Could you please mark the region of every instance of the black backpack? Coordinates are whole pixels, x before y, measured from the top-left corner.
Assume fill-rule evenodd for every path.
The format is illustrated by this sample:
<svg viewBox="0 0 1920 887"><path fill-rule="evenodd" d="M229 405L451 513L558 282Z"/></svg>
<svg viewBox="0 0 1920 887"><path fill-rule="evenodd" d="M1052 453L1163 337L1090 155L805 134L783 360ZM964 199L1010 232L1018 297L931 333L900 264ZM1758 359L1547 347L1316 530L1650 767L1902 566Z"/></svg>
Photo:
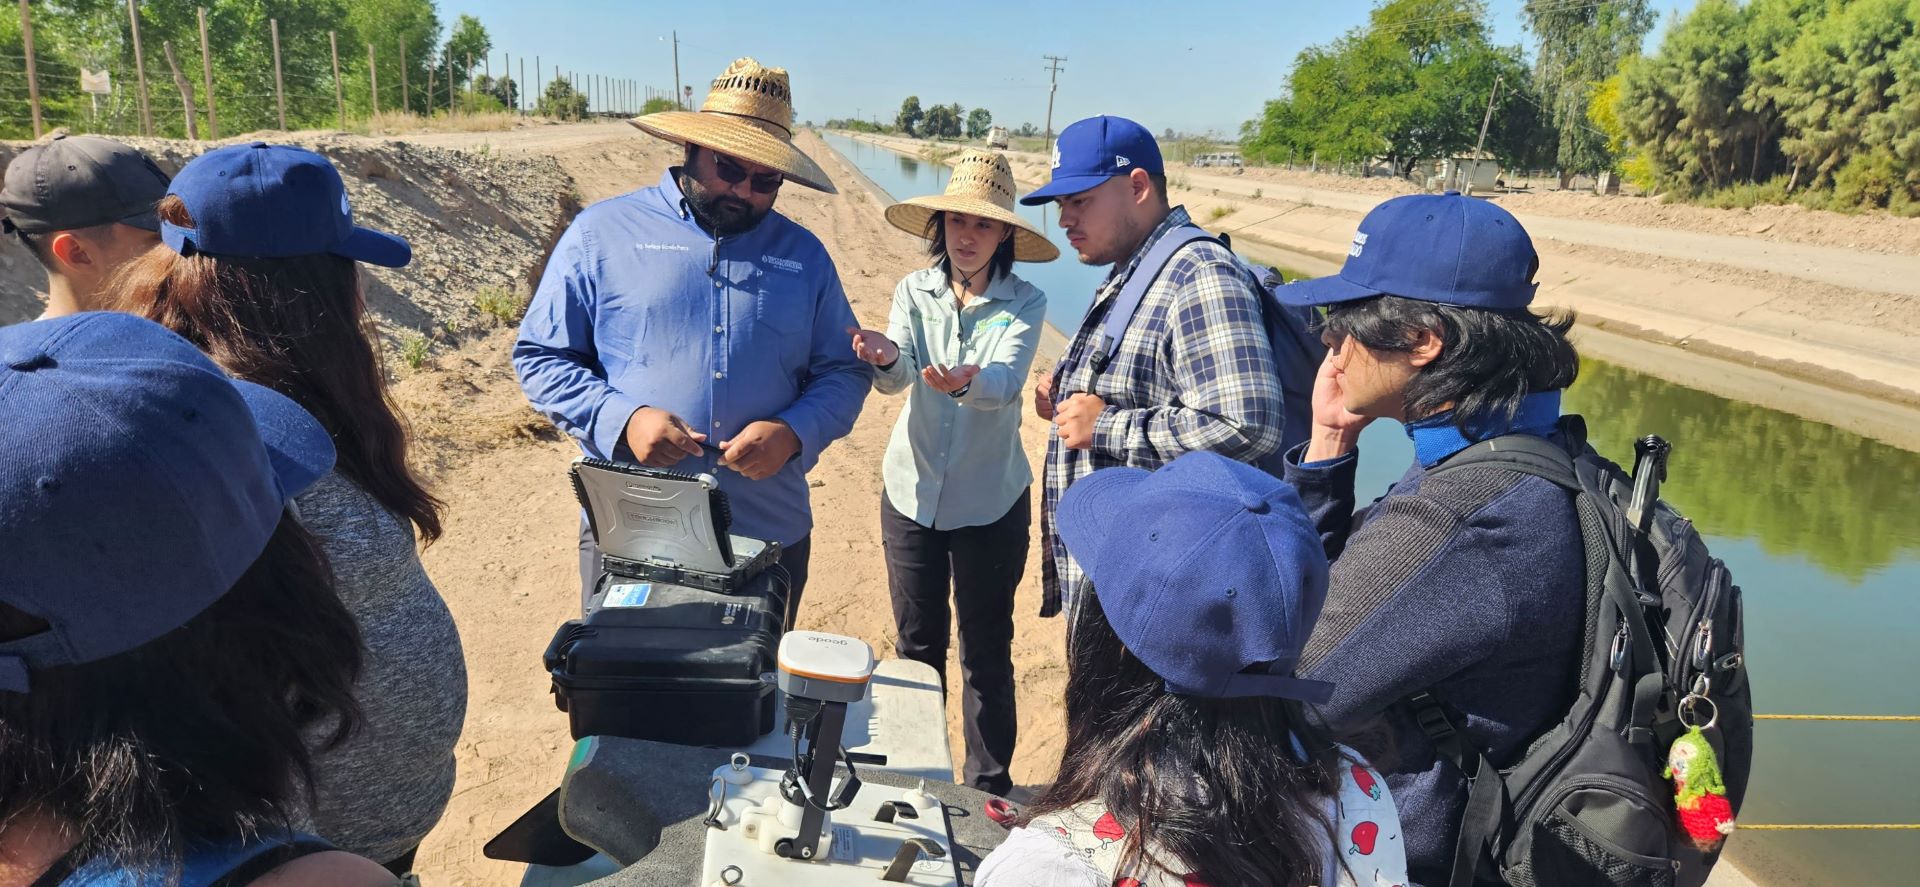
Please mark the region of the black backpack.
<svg viewBox="0 0 1920 887"><path fill-rule="evenodd" d="M1563 721L1533 741L1516 765L1497 772L1456 729L1457 720L1426 692L1406 700L1425 734L1468 777L1470 789L1452 867L1451 887L1493 882L1522 887L1672 887L1702 884L1724 845L1703 853L1678 828L1671 784L1663 774L1669 747L1690 725L1702 725L1720 761L1730 803L1736 812L1742 803L1752 762L1753 722L1750 690L1743 662L1742 598L1723 563L1710 555L1691 521L1659 498L1669 446L1655 435L1637 441L1635 471L1631 477L1587 445L1583 419L1567 415L1559 425L1565 447L1533 435L1508 435L1469 446L1428 473L1494 466L1548 479L1573 493L1586 551L1586 642L1578 695Z"/></svg>

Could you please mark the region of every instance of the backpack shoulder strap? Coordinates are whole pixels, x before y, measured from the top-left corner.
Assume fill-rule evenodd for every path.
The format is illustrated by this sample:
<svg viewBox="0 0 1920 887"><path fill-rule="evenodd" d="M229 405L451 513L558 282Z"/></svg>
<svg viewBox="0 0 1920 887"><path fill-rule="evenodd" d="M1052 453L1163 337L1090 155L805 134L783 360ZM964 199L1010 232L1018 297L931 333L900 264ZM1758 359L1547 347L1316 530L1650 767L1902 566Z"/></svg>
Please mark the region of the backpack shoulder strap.
<svg viewBox="0 0 1920 887"><path fill-rule="evenodd" d="M1495 466L1542 478L1576 493L1583 489L1575 468L1575 452L1584 447L1585 431L1583 420L1577 416L1562 417L1559 427L1566 441L1565 447L1550 440L1529 434L1509 434L1478 442L1460 451L1428 471L1427 475L1442 474L1472 466Z"/></svg>
<svg viewBox="0 0 1920 887"><path fill-rule="evenodd" d="M1104 372L1141 301L1148 290L1157 279L1176 251L1190 243L1200 240L1218 240L1197 225L1187 224L1170 229L1153 244L1116 295L1105 317L1090 363L1093 373L1097 375Z"/></svg>

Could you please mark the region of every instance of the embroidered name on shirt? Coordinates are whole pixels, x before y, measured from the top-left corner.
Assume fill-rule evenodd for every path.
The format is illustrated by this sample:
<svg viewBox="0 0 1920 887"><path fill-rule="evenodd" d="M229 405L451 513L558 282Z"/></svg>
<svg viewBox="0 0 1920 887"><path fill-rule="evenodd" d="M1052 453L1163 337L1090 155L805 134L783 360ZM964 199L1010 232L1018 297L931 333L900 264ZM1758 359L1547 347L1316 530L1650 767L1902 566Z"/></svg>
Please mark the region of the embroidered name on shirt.
<svg viewBox="0 0 1920 887"><path fill-rule="evenodd" d="M661 243L636 243L634 249L644 251L670 251L689 252L691 248L683 244Z"/></svg>
<svg viewBox="0 0 1920 887"><path fill-rule="evenodd" d="M764 264L788 273L798 274L804 272L804 265L800 262L795 260L767 255L763 255L761 260Z"/></svg>

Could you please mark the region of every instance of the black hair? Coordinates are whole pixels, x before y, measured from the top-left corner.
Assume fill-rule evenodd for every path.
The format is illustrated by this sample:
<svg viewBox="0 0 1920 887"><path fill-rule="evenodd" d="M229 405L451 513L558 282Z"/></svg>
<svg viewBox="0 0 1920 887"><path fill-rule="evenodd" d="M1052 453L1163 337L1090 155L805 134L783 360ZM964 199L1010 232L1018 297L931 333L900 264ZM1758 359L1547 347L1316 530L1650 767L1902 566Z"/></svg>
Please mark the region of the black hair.
<svg viewBox="0 0 1920 887"><path fill-rule="evenodd" d="M362 660L360 633L337 593L324 555L311 535L289 516L283 518L261 555L227 593L186 624L135 649L89 663L35 669L29 693L0 692L0 828L21 815L49 815L77 839L70 858L163 877L176 871L189 845L291 829L298 799L313 783L311 742L319 733L322 749L338 746L359 722L352 691ZM21 637L46 629L46 622L0 604L0 637Z"/></svg>
<svg viewBox="0 0 1920 887"><path fill-rule="evenodd" d="M1567 335L1576 320L1571 312L1547 315L1526 309L1494 310L1447 305L1387 295L1331 305L1321 333L1329 347L1337 347L1349 337L1373 351L1409 352L1423 331L1433 330L1443 344L1440 355L1414 375L1405 392L1406 419L1413 422L1452 408L1455 425L1472 440L1500 433L1511 423L1526 395L1566 388L1575 381L1580 366L1577 351Z"/></svg>
<svg viewBox="0 0 1920 887"><path fill-rule="evenodd" d="M1253 884L1300 887L1319 883L1335 840L1328 799L1337 794L1344 753L1307 719L1302 703L1271 697L1215 699L1176 694L1122 643L1091 590L1080 606L1069 633L1066 708L1067 737L1057 778L1043 796L1027 808L1025 821L1091 801L1101 802L1127 830L1119 874L1138 874L1155 865L1175 866L1209 884Z"/></svg>
<svg viewBox="0 0 1920 887"><path fill-rule="evenodd" d="M1171 206L1171 200L1168 177L1163 172L1148 172L1148 176L1157 191L1162 205Z"/></svg>
<svg viewBox="0 0 1920 887"><path fill-rule="evenodd" d="M953 276L952 264L947 252L944 230L946 210L934 211L928 221L925 235L929 240L928 255L946 276L951 280ZM1009 230L1008 235L999 242L988 264L988 282L1011 275L1015 259L1015 242L1018 236L1016 226L1003 222Z"/></svg>

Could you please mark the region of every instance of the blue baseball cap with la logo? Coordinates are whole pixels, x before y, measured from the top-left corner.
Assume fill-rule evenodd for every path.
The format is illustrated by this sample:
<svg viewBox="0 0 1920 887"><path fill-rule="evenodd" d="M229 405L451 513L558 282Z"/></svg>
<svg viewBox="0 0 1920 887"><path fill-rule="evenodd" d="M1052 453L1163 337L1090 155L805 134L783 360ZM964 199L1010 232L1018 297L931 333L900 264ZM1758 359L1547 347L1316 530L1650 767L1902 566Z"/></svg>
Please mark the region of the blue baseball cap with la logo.
<svg viewBox="0 0 1920 887"><path fill-rule="evenodd" d="M241 258L281 258L329 253L380 266L401 268L411 260L411 247L399 236L355 226L345 187L337 170L323 155L295 147L255 142L213 150L189 162L173 180L168 193L180 197L193 221L193 228L161 222L162 242L177 252Z"/></svg>
<svg viewBox="0 0 1920 887"><path fill-rule="evenodd" d="M1155 138L1144 126L1125 118L1101 116L1074 122L1059 134L1052 157L1051 181L1020 199L1021 204L1032 206L1091 189L1116 176L1127 175L1135 169L1143 169L1152 174L1162 174L1164 170L1161 154Z"/></svg>
<svg viewBox="0 0 1920 887"><path fill-rule="evenodd" d="M1406 195L1383 202L1363 217L1339 274L1291 283L1275 291L1283 302L1301 305L1324 305L1384 295L1457 306L1512 311L1529 306L1537 289L1538 256L1527 232L1511 213L1489 202L1450 191L1440 195Z"/></svg>

